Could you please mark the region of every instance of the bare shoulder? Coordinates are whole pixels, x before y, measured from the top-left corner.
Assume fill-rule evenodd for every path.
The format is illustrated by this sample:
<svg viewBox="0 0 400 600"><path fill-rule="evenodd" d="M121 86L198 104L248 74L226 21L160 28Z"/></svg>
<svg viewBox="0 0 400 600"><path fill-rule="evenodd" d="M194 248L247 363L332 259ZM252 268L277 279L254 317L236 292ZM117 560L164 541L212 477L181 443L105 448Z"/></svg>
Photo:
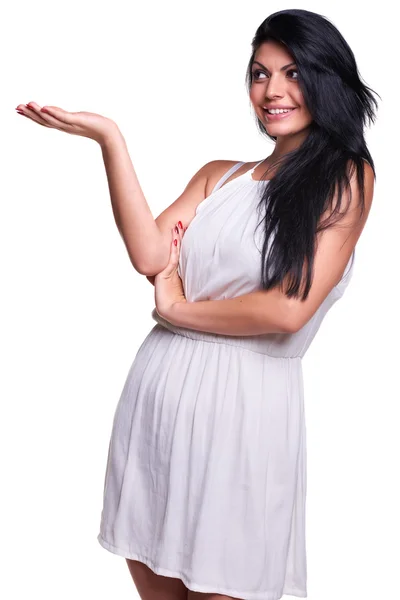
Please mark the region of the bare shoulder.
<svg viewBox="0 0 400 600"><path fill-rule="evenodd" d="M373 193L374 189L375 179L375 174L371 166L368 161L364 160L364 178L367 195L371 196L371 202L372 200Z"/></svg>
<svg viewBox="0 0 400 600"><path fill-rule="evenodd" d="M367 217L372 204L375 182L375 174L369 162L364 159L363 162L363 171L364 193L365 207L366 211L365 218ZM351 172L350 185L352 194L354 197L354 205L357 205L360 194L360 192L353 161L349 161L348 166Z"/></svg>
<svg viewBox="0 0 400 600"><path fill-rule="evenodd" d="M367 187L373 187L375 179L375 173L370 164L367 160L363 159L363 164L364 182ZM356 181L355 165L353 160L349 160L347 166L348 172L351 173L351 180L352 182Z"/></svg>
<svg viewBox="0 0 400 600"><path fill-rule="evenodd" d="M244 161L234 160L220 160L215 160L211 161L204 166L207 168L206 196L210 195L215 186L224 174L236 164ZM239 175L243 172L255 165L257 162L252 163L246 163L242 164L236 172L235 175Z"/></svg>

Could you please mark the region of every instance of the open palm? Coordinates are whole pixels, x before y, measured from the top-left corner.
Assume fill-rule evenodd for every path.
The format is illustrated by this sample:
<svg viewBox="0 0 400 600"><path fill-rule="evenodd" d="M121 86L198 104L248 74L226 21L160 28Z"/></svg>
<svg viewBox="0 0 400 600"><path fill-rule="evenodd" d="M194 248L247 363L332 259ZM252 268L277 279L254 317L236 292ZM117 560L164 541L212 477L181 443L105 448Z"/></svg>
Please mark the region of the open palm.
<svg viewBox="0 0 400 600"><path fill-rule="evenodd" d="M100 144L104 143L108 136L116 131L118 128L115 122L108 118L98 114L89 112L69 112L59 107L53 106L47 106L40 107L36 102L29 102L27 105L23 104L19 104L16 109L18 113L43 126L60 130L70 134L77 135L95 140Z"/></svg>

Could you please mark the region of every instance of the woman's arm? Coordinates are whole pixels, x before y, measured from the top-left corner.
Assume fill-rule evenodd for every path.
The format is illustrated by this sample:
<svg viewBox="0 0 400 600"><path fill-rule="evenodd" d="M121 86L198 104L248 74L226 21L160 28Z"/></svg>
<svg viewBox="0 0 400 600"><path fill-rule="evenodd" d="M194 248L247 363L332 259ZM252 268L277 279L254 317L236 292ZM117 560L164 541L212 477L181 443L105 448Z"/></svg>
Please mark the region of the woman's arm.
<svg viewBox="0 0 400 600"><path fill-rule="evenodd" d="M169 260L172 229L180 220L185 228L194 217L196 208L200 202L205 199L207 192L206 187L210 175L219 174L219 169L223 169L226 161L211 161L200 168L189 181L181 195L155 219L152 214L144 196L129 156L125 141L117 126L115 130L101 145L108 180L111 199L115 220L128 252L131 262L138 272L147 276L154 286L154 276L164 269Z"/></svg>
<svg viewBox="0 0 400 600"><path fill-rule="evenodd" d="M130 158L125 140L117 125L101 144L101 149L107 176L110 195L115 222L123 240L134 268L141 274L148 272L149 266L153 264L153 254L159 253L160 246L163 246L163 237L157 225L145 198Z"/></svg>
<svg viewBox="0 0 400 600"><path fill-rule="evenodd" d="M200 331L233 336L250 336L271 333L292 333L294 320L292 316L290 300L276 288L268 291L261 290L229 299L178 303L173 304L169 313L163 317L172 324L177 326Z"/></svg>

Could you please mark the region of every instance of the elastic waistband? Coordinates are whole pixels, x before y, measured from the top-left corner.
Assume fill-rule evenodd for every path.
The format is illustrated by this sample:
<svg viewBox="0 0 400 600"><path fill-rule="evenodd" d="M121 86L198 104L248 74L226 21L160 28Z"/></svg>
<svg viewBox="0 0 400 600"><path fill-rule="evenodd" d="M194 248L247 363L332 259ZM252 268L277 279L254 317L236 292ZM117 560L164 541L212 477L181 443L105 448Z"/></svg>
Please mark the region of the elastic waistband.
<svg viewBox="0 0 400 600"><path fill-rule="evenodd" d="M300 356L291 357L281 356L274 356L271 352L271 335L245 336L230 336L194 330L181 327L172 324L157 313L156 308L154 308L151 314L152 318L161 326L178 335L196 340L235 346L241 348L269 356L271 359L284 360L301 360Z"/></svg>

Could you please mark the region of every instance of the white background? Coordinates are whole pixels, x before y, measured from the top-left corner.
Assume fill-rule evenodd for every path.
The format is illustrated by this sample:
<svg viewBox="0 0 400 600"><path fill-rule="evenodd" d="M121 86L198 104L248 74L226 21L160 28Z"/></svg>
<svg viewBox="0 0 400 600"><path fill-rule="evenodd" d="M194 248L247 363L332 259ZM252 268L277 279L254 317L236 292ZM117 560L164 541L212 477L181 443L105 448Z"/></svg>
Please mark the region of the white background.
<svg viewBox="0 0 400 600"><path fill-rule="evenodd" d="M124 559L106 551L97 543L107 451L114 411L130 366L143 339L153 326L154 287L133 269L114 222L100 147L95 142L37 125L16 113L15 106L30 101L103 114L116 121L125 137L145 196L155 218L182 193L191 176L205 163L214 159L258 161L272 152L272 142L258 134L245 88L245 72L251 52L251 40L259 24L273 11L296 7L319 12L334 22L353 49L363 80L382 96L376 125L365 133L377 174L373 207L357 247L353 278L343 298L331 309L303 362L306 398L308 467L307 534L309 600L391 599L399 597L399 449L398 420L399 389L398 246L399 195L397 21L390 18L389 1L366 7L365 3L291 2L187 2L57 2L20 0L0 9L2 62L1 111L1 380L0 449L1 453L0 596L9 600L37 597L42 600L138 598Z"/></svg>

